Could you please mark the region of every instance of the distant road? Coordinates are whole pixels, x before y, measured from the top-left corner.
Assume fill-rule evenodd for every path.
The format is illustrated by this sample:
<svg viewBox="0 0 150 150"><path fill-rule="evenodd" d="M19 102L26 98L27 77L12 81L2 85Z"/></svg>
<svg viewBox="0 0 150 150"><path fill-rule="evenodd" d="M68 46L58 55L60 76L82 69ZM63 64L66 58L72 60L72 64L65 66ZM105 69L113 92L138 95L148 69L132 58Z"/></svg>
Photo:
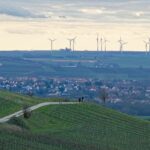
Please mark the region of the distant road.
<svg viewBox="0 0 150 150"><path fill-rule="evenodd" d="M43 102L45 103L41 103L30 107L28 108L32 111L45 106L52 105L68 105L79 104L79 102ZM0 123L4 123L8 121L13 117L18 117L22 115L23 115L23 110L19 110L21 111L18 111L14 113L9 115L2 118L0 118Z"/></svg>

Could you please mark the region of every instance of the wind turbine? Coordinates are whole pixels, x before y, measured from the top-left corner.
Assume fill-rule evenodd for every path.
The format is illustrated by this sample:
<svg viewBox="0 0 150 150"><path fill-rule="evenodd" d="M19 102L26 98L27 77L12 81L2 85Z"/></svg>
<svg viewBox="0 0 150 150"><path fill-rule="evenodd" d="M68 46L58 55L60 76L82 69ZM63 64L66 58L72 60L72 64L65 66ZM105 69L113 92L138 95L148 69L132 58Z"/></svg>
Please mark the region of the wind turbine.
<svg viewBox="0 0 150 150"><path fill-rule="evenodd" d="M75 41L77 37L74 37L72 40L73 45L72 50L75 51Z"/></svg>
<svg viewBox="0 0 150 150"><path fill-rule="evenodd" d="M101 47L101 51L103 51L103 38L101 37L100 41Z"/></svg>
<svg viewBox="0 0 150 150"><path fill-rule="evenodd" d="M148 38L148 41L149 51L150 53L150 38Z"/></svg>
<svg viewBox="0 0 150 150"><path fill-rule="evenodd" d="M149 43L145 41L144 40L145 46L146 54L148 51L148 47Z"/></svg>
<svg viewBox="0 0 150 150"><path fill-rule="evenodd" d="M104 40L104 47L105 53L107 50L107 42L109 42L105 37Z"/></svg>
<svg viewBox="0 0 150 150"><path fill-rule="evenodd" d="M121 36L119 41L118 41L120 45L120 52L124 51L123 50L123 46L127 44L127 42L124 42L121 38Z"/></svg>
<svg viewBox="0 0 150 150"><path fill-rule="evenodd" d="M51 44L51 51L55 49L53 49L54 42L57 40L55 39L49 39L49 40Z"/></svg>
<svg viewBox="0 0 150 150"><path fill-rule="evenodd" d="M97 51L99 51L99 34L97 34L96 43L97 41Z"/></svg>
<svg viewBox="0 0 150 150"><path fill-rule="evenodd" d="M72 49L72 39L68 39L69 43L69 47L71 51Z"/></svg>

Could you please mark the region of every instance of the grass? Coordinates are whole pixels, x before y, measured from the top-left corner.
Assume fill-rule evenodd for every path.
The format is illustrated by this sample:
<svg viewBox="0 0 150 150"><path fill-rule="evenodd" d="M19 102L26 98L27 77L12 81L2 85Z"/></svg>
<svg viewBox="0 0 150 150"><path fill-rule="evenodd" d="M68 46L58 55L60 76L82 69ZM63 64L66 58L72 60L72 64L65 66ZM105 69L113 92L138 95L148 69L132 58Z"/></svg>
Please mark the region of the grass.
<svg viewBox="0 0 150 150"><path fill-rule="evenodd" d="M143 119L148 120L150 121L150 116L137 116Z"/></svg>
<svg viewBox="0 0 150 150"><path fill-rule="evenodd" d="M25 121L21 116L21 125L24 124L30 129L26 130L21 130L16 127L13 120L12 129L10 124L0 125L0 149L7 150L70 150L131 150L150 150L150 123L144 120L135 118L129 116L110 109L105 108L98 105L84 103L86 104L72 105L67 105L47 106L34 111L31 118Z"/></svg>
<svg viewBox="0 0 150 150"><path fill-rule="evenodd" d="M16 93L12 93L7 91L0 91L0 117L2 117L10 114L20 110L26 105L31 106L39 103L51 101L64 101L63 99L53 98L44 98L46 99L42 98L34 97L27 96L23 95L25 96Z"/></svg>

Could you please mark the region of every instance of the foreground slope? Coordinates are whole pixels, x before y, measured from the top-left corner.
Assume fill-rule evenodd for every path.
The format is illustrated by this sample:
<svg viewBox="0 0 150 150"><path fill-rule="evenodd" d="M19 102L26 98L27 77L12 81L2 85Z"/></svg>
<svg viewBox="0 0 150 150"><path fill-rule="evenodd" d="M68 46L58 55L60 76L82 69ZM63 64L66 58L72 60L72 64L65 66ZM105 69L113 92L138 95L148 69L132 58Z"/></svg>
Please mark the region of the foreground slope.
<svg viewBox="0 0 150 150"><path fill-rule="evenodd" d="M48 102L61 101L64 99L60 99L50 98L52 99L44 98L46 99L42 98L32 97L19 94L6 91L0 90L0 118L11 114L22 109L25 105L31 106L44 102Z"/></svg>
<svg viewBox="0 0 150 150"><path fill-rule="evenodd" d="M150 150L150 123L147 121L140 120L123 114L100 106L93 104L82 104L78 105L67 105L47 106L39 109L33 112L32 116L29 120L25 120L21 118L17 121L22 123L18 126L16 126L16 123L1 125L0 128L0 149L7 150L70 150Z"/></svg>

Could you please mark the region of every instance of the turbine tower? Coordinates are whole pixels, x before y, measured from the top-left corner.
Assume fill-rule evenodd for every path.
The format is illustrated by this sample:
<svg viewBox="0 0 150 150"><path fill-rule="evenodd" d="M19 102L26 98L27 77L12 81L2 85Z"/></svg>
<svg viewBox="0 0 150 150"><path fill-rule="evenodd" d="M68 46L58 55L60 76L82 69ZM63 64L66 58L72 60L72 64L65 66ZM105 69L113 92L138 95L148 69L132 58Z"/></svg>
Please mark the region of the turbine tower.
<svg viewBox="0 0 150 150"><path fill-rule="evenodd" d="M148 41L149 51L150 53L150 38L148 38Z"/></svg>
<svg viewBox="0 0 150 150"><path fill-rule="evenodd" d="M105 53L107 50L107 42L109 42L105 37L104 40L104 47Z"/></svg>
<svg viewBox="0 0 150 150"><path fill-rule="evenodd" d="M77 37L74 37L72 40L72 45L73 43L72 47L72 50L75 51L75 41Z"/></svg>
<svg viewBox="0 0 150 150"><path fill-rule="evenodd" d="M53 49L54 42L57 40L55 39L49 39L49 40L51 44L51 51L55 49Z"/></svg>
<svg viewBox="0 0 150 150"><path fill-rule="evenodd" d="M145 41L144 40L145 46L146 54L148 51L148 47L149 43Z"/></svg>
<svg viewBox="0 0 150 150"><path fill-rule="evenodd" d="M72 50L72 39L68 39L69 43L69 49Z"/></svg>
<svg viewBox="0 0 150 150"><path fill-rule="evenodd" d="M103 38L101 37L100 41L101 47L101 51L103 51Z"/></svg>
<svg viewBox="0 0 150 150"><path fill-rule="evenodd" d="M119 41L118 41L120 45L120 48L119 49L121 53L123 50L123 46L127 44L127 42L124 42L121 38L121 36Z"/></svg>
<svg viewBox="0 0 150 150"><path fill-rule="evenodd" d="M99 51L99 34L97 34L96 43L97 41L97 51Z"/></svg>

